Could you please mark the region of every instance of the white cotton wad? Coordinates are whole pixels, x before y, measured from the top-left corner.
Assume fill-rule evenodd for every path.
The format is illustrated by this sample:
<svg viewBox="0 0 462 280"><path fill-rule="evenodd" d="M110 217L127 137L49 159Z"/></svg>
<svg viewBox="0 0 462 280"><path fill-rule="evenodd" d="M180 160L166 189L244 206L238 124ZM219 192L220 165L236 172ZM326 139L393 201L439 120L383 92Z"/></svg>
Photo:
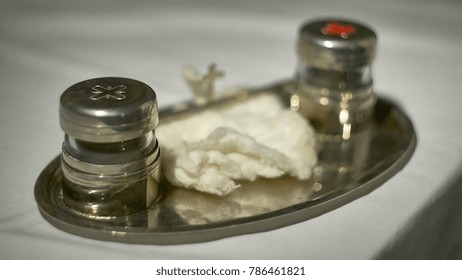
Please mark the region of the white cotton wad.
<svg viewBox="0 0 462 280"><path fill-rule="evenodd" d="M314 131L308 122L296 112L292 112L281 104L277 97L266 94L256 97L252 97L245 101L217 109L208 109L198 114L159 126L156 131L161 147L162 157L162 169L168 181L175 186L190 188L216 195L223 196L240 187L235 181L248 180L252 181L260 177L265 178L276 178L287 174L302 180L311 177L311 171L316 162Z"/></svg>

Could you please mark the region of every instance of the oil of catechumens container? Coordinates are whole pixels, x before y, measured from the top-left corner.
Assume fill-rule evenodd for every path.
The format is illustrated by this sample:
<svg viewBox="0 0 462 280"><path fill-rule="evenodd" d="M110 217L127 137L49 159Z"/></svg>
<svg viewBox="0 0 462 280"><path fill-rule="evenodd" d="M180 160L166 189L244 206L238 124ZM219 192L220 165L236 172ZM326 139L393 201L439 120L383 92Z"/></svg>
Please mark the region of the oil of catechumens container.
<svg viewBox="0 0 462 280"><path fill-rule="evenodd" d="M144 83L131 79L110 77L87 80L73 85L62 94L60 101L60 123L65 135L62 152L63 192L63 201L67 206L84 214L99 216L120 216L129 215L146 209L154 203L159 196L160 154L159 144L156 138L155 129L158 123L158 113L156 95L154 91Z"/></svg>

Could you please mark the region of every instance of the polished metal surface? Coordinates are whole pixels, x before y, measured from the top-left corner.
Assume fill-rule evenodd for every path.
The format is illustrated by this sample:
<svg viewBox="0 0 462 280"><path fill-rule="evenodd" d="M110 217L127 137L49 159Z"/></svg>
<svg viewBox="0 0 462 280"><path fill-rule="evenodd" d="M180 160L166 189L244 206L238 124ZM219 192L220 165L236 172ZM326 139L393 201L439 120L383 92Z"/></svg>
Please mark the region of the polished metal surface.
<svg viewBox="0 0 462 280"><path fill-rule="evenodd" d="M374 59L377 40L375 33L369 28L364 25L349 21L330 19L308 22L300 29L299 36L298 52L299 56L295 80L296 84L292 92L291 101L291 108L306 117L313 126L316 132L316 148L318 152L318 166L314 171L315 177L320 178L359 174L362 170L367 161L373 125L372 123L376 98L373 89L371 65Z"/></svg>
<svg viewBox="0 0 462 280"><path fill-rule="evenodd" d="M372 77L371 64L374 58L377 41L375 33L369 27L350 21L327 19L310 22L303 25L299 32L298 53L298 62L296 76L297 111L307 117L318 133L328 136L346 138L353 132L357 132L368 128L372 116L375 98L372 86Z"/></svg>
<svg viewBox="0 0 462 280"><path fill-rule="evenodd" d="M401 109L391 102L379 98L374 108L373 123L371 134L371 140L366 163L358 174L346 172L331 177L326 175L303 181L288 177L273 179L258 179L253 182L243 181L241 188L223 198L169 185L166 181L160 182L164 191L161 199L146 210L129 215L114 217L95 216L84 214L66 205L63 199L63 176L60 157L55 158L43 171L36 182L35 195L42 215L53 225L70 233L94 239L131 243L158 244L172 244L200 242L237 235L269 230L297 223L326 213L371 192L400 170L409 160L416 146L416 136L411 122ZM258 94L273 94L285 101L288 107L292 107L292 99L295 86L292 80L257 90L241 90L231 97L213 101L206 105L199 106L191 102L178 105L160 110L161 125L183 118L210 107L242 102Z"/></svg>
<svg viewBox="0 0 462 280"><path fill-rule="evenodd" d="M376 51L376 36L372 29L363 24L351 21L347 21L339 19L321 19L323 20L311 21L301 27L299 34L298 46L298 54L306 64L312 65L317 68L328 70L342 71L367 65L374 59Z"/></svg>
<svg viewBox="0 0 462 280"><path fill-rule="evenodd" d="M156 95L152 89L142 82L125 78L106 77L87 80L73 85L62 94L60 101L60 123L65 135L61 160L63 202L73 210L85 215L114 217L132 214L147 209L160 197L159 183L160 177L160 149L154 130L158 123L158 116Z"/></svg>
<svg viewBox="0 0 462 280"><path fill-rule="evenodd" d="M155 92L147 85L141 82L131 79L116 77L107 77L92 79L80 82L67 89L62 95L60 101L60 124L65 133L83 141L94 142L118 142L133 139L141 136L153 130L159 122L157 110L157 101Z"/></svg>

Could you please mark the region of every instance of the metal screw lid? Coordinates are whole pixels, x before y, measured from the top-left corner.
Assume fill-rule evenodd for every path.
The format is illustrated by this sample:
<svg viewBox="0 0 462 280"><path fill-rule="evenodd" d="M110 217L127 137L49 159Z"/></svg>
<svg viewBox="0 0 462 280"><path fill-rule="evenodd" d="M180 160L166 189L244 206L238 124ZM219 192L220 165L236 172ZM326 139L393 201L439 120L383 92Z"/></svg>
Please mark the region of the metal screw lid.
<svg viewBox="0 0 462 280"><path fill-rule="evenodd" d="M300 30L298 42L298 54L302 61L317 68L328 70L345 71L370 64L373 60L375 55L377 38L375 33L370 28L358 23L349 21L332 19L324 19L307 23L302 26Z"/></svg>
<svg viewBox="0 0 462 280"><path fill-rule="evenodd" d="M141 136L155 129L159 121L156 96L155 92L147 85L141 82L132 79L113 77L100 78L92 79L80 82L68 88L62 95L60 101L60 124L65 133L78 139L91 142L118 142L136 138Z"/></svg>

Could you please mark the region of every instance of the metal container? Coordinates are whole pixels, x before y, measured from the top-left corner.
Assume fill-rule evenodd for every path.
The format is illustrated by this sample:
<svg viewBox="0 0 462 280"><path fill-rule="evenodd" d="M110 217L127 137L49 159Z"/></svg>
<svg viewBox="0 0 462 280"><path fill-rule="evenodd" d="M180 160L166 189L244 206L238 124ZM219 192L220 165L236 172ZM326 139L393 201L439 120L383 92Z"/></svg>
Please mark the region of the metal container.
<svg viewBox="0 0 462 280"><path fill-rule="evenodd" d="M123 78L97 78L78 83L67 89L62 95L60 101L60 124L65 134L62 152L63 190L63 201L71 208L85 214L101 216L119 216L132 214L148 208L156 199L159 194L160 160L160 150L155 134L155 128L159 121L156 94L150 87L139 81Z"/></svg>
<svg viewBox="0 0 462 280"><path fill-rule="evenodd" d="M297 44L299 60L296 76L296 90L292 101L298 106L290 106L309 119L317 133L318 166L314 171L315 175L324 177L327 172L329 177L342 176L354 176L360 171L367 160L371 135L373 114L376 101L372 86L371 64L375 56L377 37L371 29L361 24L355 22L332 19L327 19L309 22L301 27Z"/></svg>

